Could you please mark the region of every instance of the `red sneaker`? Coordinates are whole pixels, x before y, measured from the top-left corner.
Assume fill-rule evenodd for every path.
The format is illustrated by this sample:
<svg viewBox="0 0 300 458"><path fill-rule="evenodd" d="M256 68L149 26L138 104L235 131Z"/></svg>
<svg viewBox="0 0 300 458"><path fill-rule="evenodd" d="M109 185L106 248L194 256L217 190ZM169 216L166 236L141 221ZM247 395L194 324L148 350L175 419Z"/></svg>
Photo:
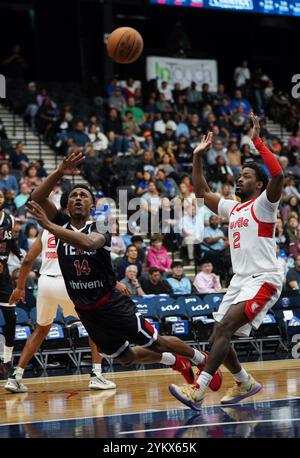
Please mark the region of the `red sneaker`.
<svg viewBox="0 0 300 458"><path fill-rule="evenodd" d="M220 388L222 384L223 377L221 369L219 368L215 373L209 385L210 389L213 391L218 391ZM206 363L208 357L207 353L203 352L201 352L205 357L205 359L203 363L198 365L198 372L196 376L197 376L197 379L203 370Z"/></svg>
<svg viewBox="0 0 300 458"><path fill-rule="evenodd" d="M185 379L188 384L193 384L194 382L194 373L189 359L176 355L174 355L176 359L175 365L171 366L173 370L180 372Z"/></svg>

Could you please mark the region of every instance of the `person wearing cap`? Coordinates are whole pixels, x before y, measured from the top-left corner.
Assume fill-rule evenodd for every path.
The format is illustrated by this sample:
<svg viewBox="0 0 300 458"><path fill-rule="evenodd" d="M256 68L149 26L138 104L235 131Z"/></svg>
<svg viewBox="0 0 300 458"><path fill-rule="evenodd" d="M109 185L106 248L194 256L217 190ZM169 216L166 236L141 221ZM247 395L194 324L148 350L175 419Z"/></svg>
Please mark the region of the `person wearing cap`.
<svg viewBox="0 0 300 458"><path fill-rule="evenodd" d="M171 276L167 278L167 281L172 288L174 294L190 294L192 289L190 280L185 276L183 268L183 263L180 261L174 261L171 266L172 271L172 275Z"/></svg>
<svg viewBox="0 0 300 458"><path fill-rule="evenodd" d="M125 277L119 282L125 285L129 290L132 296L142 296L145 294L138 281L137 276L138 270L136 265L128 265L125 271Z"/></svg>

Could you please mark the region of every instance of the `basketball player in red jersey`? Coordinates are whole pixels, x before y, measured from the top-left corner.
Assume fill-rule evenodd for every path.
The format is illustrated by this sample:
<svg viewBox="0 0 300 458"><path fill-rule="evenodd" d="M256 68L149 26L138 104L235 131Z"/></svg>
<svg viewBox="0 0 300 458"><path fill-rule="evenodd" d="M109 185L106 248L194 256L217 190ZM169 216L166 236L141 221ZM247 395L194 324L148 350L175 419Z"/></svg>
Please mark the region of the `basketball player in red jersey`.
<svg viewBox="0 0 300 458"><path fill-rule="evenodd" d="M226 200L212 193L203 175L203 157L211 145L212 133L210 132L194 150L193 169L193 183L196 196L204 199L204 203L212 212L229 219L229 236L231 256L234 275L218 311L214 315L216 322L211 338L211 350L205 365L195 384L178 386L170 384L170 391L177 399L195 410L199 411L212 376L221 364L225 365L233 375L236 383L220 401L224 404L233 404L260 391L261 385L242 368L235 352L230 343L232 335L249 336L252 328L256 329L260 326L268 311L278 300L282 287L282 279L276 259L275 227L277 211L283 188L283 172L276 158L264 144L259 135L260 130L258 118L251 112L250 116L253 123L252 140L271 176L270 181L262 166L255 162L244 165L236 181L236 195L240 197L241 202Z"/></svg>

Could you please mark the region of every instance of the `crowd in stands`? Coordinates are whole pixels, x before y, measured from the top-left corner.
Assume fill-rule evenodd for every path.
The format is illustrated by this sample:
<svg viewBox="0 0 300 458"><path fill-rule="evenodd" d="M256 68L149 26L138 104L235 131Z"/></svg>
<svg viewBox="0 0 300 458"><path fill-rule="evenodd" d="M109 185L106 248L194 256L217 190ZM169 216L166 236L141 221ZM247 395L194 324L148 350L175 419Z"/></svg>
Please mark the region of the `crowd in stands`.
<svg viewBox="0 0 300 458"><path fill-rule="evenodd" d="M252 109L260 115L261 137L281 163L285 176L284 190L277 216L276 237L278 261L286 279L286 289L300 289L300 231L299 227L300 177L300 104L275 87L272 80L259 69L249 69L246 61L234 70L232 87L228 88L221 83L214 94L206 83L199 88L194 81L186 88L177 83L171 88L166 80L160 83L155 80L142 83L131 78L121 82L114 78L106 86L103 93L91 101L90 109L81 116L76 107L60 96L58 100L45 86L30 82L18 103L18 109L32 130L51 146L59 159L75 150L82 150L86 159L79 173L86 179L99 199L98 211L106 197L118 200L118 190L124 187L132 197L142 197L142 213L152 217L147 221L157 220L158 229L154 235L149 224L142 235L120 234L118 223L114 227L112 241L112 258L118 278L136 295L159 293L189 294L193 289L202 292L221 291L227 287L232 274L227 234L228 221L219 218L204 207L204 228L195 223L195 217L201 209L195 200L191 178L193 150L208 130L213 130L213 143L206 156L205 170L206 178L212 190L227 199L235 199L235 180L242 166L252 161L261 161L252 142L249 114ZM38 228L26 210L26 201L31 192L47 174L41 159L30 164L22 142L12 145L7 137L4 124L0 121L0 187L5 193L7 210L16 217L16 230L22 250L27 251L37 236ZM292 131L287 144L269 132L266 125L269 118ZM62 192L69 190L72 183L66 178L53 190L52 197L58 208ZM184 265L200 267L192 285L184 273ZM175 210L177 203L186 211L180 221L176 219ZM179 251L182 262L174 261L174 251ZM144 238L151 239L150 246L145 245ZM163 231L168 224L169 231Z"/></svg>

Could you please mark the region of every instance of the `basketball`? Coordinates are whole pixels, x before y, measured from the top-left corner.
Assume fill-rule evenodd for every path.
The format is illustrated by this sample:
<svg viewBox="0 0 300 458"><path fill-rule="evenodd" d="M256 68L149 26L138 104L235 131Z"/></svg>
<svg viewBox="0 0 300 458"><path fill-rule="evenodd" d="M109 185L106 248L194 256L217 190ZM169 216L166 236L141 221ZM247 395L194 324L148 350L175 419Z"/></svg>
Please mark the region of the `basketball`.
<svg viewBox="0 0 300 458"><path fill-rule="evenodd" d="M140 56L143 50L143 39L139 32L132 28L128 27L121 27L116 29L109 35L107 43L107 50L108 54L115 62L123 64L127 64L132 63L137 60Z"/></svg>

